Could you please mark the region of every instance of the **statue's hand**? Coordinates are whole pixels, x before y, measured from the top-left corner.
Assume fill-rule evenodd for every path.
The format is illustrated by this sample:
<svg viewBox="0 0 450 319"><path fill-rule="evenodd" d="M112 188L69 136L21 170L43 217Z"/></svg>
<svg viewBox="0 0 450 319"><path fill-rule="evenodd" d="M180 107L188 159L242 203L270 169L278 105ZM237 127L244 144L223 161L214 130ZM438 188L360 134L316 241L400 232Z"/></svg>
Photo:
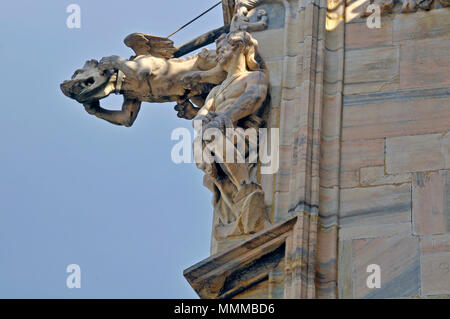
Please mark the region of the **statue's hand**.
<svg viewBox="0 0 450 319"><path fill-rule="evenodd" d="M184 118L189 120L194 119L200 109L195 107L189 100L185 100L187 101L180 102L173 108L178 112L177 115L180 118Z"/></svg>
<svg viewBox="0 0 450 319"><path fill-rule="evenodd" d="M194 128L197 129L199 129L200 127L196 126L195 122L196 123L201 122L201 126L201 131L196 131L197 134L199 134L203 135L203 133L205 130L206 125L212 121L217 115L215 112L211 111L210 111L205 115L197 115L194 119L193 123L192 123Z"/></svg>
<svg viewBox="0 0 450 319"><path fill-rule="evenodd" d="M94 101L96 102L84 103L83 105L85 109L88 114L95 115L96 112L100 106L100 102L98 101Z"/></svg>
<svg viewBox="0 0 450 319"><path fill-rule="evenodd" d="M98 66L100 70L108 70L117 68L117 64L122 58L118 56L114 55L113 56L105 57L101 59Z"/></svg>
<svg viewBox="0 0 450 319"><path fill-rule="evenodd" d="M233 127L232 122L229 117L223 114L220 114L208 122L204 127L204 131L211 128L219 129L222 133L224 133L226 128L231 128Z"/></svg>
<svg viewBox="0 0 450 319"><path fill-rule="evenodd" d="M202 78L201 75L201 71L194 71L188 73L181 78L181 81L184 88L187 89L191 90L200 82Z"/></svg>

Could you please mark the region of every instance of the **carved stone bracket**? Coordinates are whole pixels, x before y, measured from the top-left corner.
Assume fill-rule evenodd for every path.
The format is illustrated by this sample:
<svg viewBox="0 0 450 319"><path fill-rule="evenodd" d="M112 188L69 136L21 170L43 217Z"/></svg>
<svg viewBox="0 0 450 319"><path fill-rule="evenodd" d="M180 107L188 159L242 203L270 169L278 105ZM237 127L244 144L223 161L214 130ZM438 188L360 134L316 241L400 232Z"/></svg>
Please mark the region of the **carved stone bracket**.
<svg viewBox="0 0 450 319"><path fill-rule="evenodd" d="M201 298L212 299L223 299L247 297L260 298L294 298L298 297L295 291L301 291L296 288L306 283L302 279L302 255L298 245L303 225L303 216L294 216L289 219L274 225L268 229L254 235L244 242L218 254L212 256L184 271L184 275L193 288Z"/></svg>
<svg viewBox="0 0 450 319"><path fill-rule="evenodd" d="M402 3L401 12L404 13L409 13L418 11L420 9L424 10L428 10L439 7L439 3L442 7L446 7L450 6L450 1L446 0L398 0ZM367 8L372 4L379 5L381 13L389 12L394 8L396 1L392 0L370 0L363 8L361 15L362 17L366 17L373 13Z"/></svg>

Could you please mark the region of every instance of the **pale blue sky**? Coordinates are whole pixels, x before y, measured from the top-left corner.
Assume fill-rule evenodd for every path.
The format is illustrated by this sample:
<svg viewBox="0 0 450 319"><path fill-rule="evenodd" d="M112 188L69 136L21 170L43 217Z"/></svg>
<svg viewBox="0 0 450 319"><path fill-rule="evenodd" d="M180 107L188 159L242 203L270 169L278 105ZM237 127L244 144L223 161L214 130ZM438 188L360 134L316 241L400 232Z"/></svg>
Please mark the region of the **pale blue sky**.
<svg viewBox="0 0 450 319"><path fill-rule="evenodd" d="M123 44L124 37L133 31L165 36L218 1L216 0L135 0L121 1L99 0L17 0L0 2L0 86L2 115L0 119L0 298L196 298L195 294L182 275L182 270L209 256L212 210L210 192L202 186L202 175L193 164L174 165L171 160L171 149L175 143L170 138L172 130L179 127L190 127L190 123L176 117L172 104L145 104L133 128L117 127L88 115L80 105L62 95L59 83L67 78L88 59L116 54L128 58L133 52ZM220 6L172 38L178 45L223 24L222 11ZM66 7L72 3L80 4L82 11L82 29L67 29L66 24ZM66 289L66 267L70 264L79 264L82 270L82 289ZM119 107L122 99L112 96L104 105Z"/></svg>

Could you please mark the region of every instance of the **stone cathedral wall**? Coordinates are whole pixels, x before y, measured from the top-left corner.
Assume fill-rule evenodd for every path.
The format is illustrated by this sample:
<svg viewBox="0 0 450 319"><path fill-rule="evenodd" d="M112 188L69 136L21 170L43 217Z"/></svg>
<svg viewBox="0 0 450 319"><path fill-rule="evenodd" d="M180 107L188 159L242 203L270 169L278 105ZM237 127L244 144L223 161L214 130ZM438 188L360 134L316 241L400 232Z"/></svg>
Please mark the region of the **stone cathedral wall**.
<svg viewBox="0 0 450 319"><path fill-rule="evenodd" d="M271 101L266 121L269 128L280 128L279 169L274 175L258 175L258 182L262 185L273 225L262 232L220 248L212 241L212 256L185 271L185 276L200 296L206 298L450 298L450 9L446 0L434 1L429 10L418 9L414 12L402 12L402 2L396 1L393 9L382 13L379 28L370 28L360 12L369 1L339 0L268 0L249 12L250 21L256 17L258 9L264 9L269 17L268 29L252 33L269 73ZM369 265L378 265L381 272L381 288L368 288ZM229 23L233 0L224 0L225 23Z"/></svg>
<svg viewBox="0 0 450 319"><path fill-rule="evenodd" d="M357 2L348 2L346 9L346 15L344 47L331 52L344 55L342 117L340 155L339 238L339 298L444 297L448 297L450 292L450 13L448 8L410 13L400 13L394 8L395 13L383 14L380 28L368 29L365 19L351 18ZM381 266L381 289L369 289L366 284L367 268L371 263Z"/></svg>
<svg viewBox="0 0 450 319"><path fill-rule="evenodd" d="M322 130L320 166L320 200L319 209L323 215L337 215L338 241L337 264L338 274L338 298L448 297L450 291L450 9L438 7L429 11L420 10L412 13L400 13L401 4L396 4L392 13L382 13L381 28L368 28L366 19L358 16L364 1L348 1L344 10L342 2L329 1L328 6L328 19L326 27ZM267 31L254 33L270 73L272 93L271 127L294 127L292 112L280 118L280 105L301 103L302 84L299 80L299 64L307 57L285 52L292 45L284 45L286 28L280 21L285 15L281 4L275 4L270 11L278 13ZM289 183L289 174L284 174L284 167L281 161L281 169L274 181L272 176L262 176L264 188L273 195L266 200L273 207L274 221L295 210L290 200L293 196L292 191L284 187L283 178ZM371 263L381 266L382 284L380 289L369 289L366 284L368 267ZM282 142L280 153L286 152L287 145Z"/></svg>

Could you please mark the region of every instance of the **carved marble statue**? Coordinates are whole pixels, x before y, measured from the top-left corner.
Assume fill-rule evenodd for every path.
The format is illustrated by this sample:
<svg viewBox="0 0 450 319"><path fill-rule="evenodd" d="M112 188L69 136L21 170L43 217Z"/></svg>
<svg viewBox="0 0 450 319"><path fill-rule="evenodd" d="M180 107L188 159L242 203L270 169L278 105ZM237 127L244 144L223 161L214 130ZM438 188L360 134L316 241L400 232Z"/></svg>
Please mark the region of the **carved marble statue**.
<svg viewBox="0 0 450 319"><path fill-rule="evenodd" d="M244 31L237 31L221 36L217 41L217 60L220 67L227 73L227 77L221 85L215 87L209 94L204 105L200 110L194 120L201 122L203 131L198 133L198 139L202 138L202 133L210 129L218 129L233 147L232 151L235 155L240 151L233 146L237 143L226 134L226 128L240 128L244 129L257 128L261 125L262 120L259 115L267 96L269 82L267 77L256 60L257 48L257 41L248 33ZM241 163L237 161L227 162L223 157L227 155L220 152L220 156L212 151L211 160L198 163L198 167L205 172L204 184L214 193L213 203L216 217L214 235L218 239L249 234L262 230L269 222L264 201L264 193L260 185L256 183L255 172L256 164L248 162L248 154L238 154L246 160ZM192 83L201 78L201 72L195 72L185 76L184 80L188 79ZM217 145L216 138L211 142L203 142L203 146L214 151L223 144Z"/></svg>
<svg viewBox="0 0 450 319"><path fill-rule="evenodd" d="M266 11L260 8L257 12L257 17L258 21L251 23L248 17L249 10L250 10L260 5L265 0L236 0L235 6L236 12L231 22L230 29L231 32L238 31L258 31L265 30L268 25L268 19Z"/></svg>
<svg viewBox="0 0 450 319"><path fill-rule="evenodd" d="M248 11L261 1L238 1L237 12L230 33L221 35L216 42L217 46L216 51L205 49L200 53L186 59L174 59L173 55L176 49L170 40L141 33L130 34L123 42L137 53L128 60L118 56L112 56L86 62L83 68L76 71L70 80L60 84L64 94L84 105L86 112L116 125L132 126L139 112L142 102L177 102L176 109L180 118L193 119L204 127L199 131L198 139L209 129L215 129L225 136L227 128L258 129L263 123L262 115L267 98L269 82L257 53L258 43L246 30L256 30L267 27L267 16L264 10L257 11L258 22L249 23L247 17ZM264 229L270 222L264 200L264 191L256 180L257 160L249 161L250 149L258 149L258 141L251 140L246 134L241 134L245 145L244 150L236 146L237 142L236 137L228 138L228 145L232 146L221 156L216 151L216 141L199 141L200 145L208 151L209 161L198 162L198 167L205 172L204 184L214 193L214 236L219 240L231 237L247 235ZM106 110L100 106L100 101L112 93L121 94L125 100L120 111ZM244 161L228 161L223 158L230 151Z"/></svg>
<svg viewBox="0 0 450 319"><path fill-rule="evenodd" d="M217 68L216 55L214 51L205 49L200 53L192 57L184 59L175 59L171 57L176 50L171 40L140 33L135 33L128 36L124 42L135 51L136 55L128 60L118 56L105 57L99 62L93 60L86 62L83 68L76 71L70 80L61 84L61 89L65 95L82 103L88 113L117 125L131 126L137 117L142 102L165 102L174 101L178 103L176 107L179 117L191 119L195 116L198 110L190 101L201 107L213 84L218 84L223 80L226 74ZM121 94L125 98L121 111L112 111L102 108L99 101L112 93ZM196 70L211 70L211 74L206 72L203 81L199 81L188 89L183 86L181 79L187 73Z"/></svg>

